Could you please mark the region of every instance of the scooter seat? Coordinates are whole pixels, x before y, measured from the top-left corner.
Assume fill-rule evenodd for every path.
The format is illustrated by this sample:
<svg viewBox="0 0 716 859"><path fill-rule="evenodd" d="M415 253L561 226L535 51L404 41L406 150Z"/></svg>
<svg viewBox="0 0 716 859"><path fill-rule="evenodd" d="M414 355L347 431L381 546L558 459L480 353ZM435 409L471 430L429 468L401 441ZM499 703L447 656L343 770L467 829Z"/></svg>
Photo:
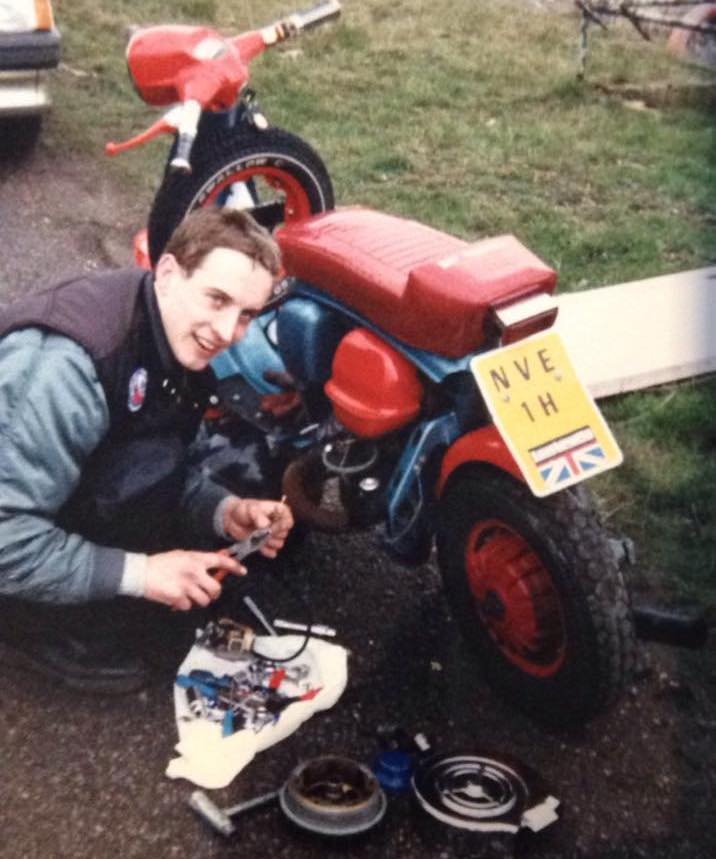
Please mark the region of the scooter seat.
<svg viewBox="0 0 716 859"><path fill-rule="evenodd" d="M287 273L331 295L407 345L450 357L460 357L478 350L486 339L490 309L539 292L553 292L556 282L556 274L511 234L469 243L417 222L358 207L346 207L282 227L276 234Z"/></svg>

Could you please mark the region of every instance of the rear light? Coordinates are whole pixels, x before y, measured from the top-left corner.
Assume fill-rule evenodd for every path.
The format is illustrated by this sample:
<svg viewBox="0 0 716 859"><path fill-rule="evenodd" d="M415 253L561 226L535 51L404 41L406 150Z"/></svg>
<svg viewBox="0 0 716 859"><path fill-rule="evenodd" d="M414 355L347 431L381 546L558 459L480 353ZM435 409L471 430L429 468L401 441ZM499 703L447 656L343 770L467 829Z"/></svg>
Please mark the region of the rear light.
<svg viewBox="0 0 716 859"><path fill-rule="evenodd" d="M37 25L37 29L44 30L52 30L54 26L54 22L52 6L50 0L34 0L35 12Z"/></svg>
<svg viewBox="0 0 716 859"><path fill-rule="evenodd" d="M505 345L515 342L537 332L548 328L552 326L557 316L558 306L556 299L551 295L544 293L539 293L533 296L493 309L493 315L500 331L500 344Z"/></svg>

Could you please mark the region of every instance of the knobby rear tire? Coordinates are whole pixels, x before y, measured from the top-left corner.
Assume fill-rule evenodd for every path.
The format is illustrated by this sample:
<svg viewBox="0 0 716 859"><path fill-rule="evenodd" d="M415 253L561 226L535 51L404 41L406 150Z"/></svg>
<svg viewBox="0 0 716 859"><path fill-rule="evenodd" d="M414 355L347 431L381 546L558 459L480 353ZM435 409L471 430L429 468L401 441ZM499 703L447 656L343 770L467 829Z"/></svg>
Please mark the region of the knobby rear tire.
<svg viewBox="0 0 716 859"><path fill-rule="evenodd" d="M586 491L582 486L540 499L513 478L489 467L476 466L463 469L448 482L441 501L437 545L439 563L452 612L473 647L490 684L517 706L540 721L557 727L584 723L613 702L634 667L636 647L627 588L615 554Z"/></svg>

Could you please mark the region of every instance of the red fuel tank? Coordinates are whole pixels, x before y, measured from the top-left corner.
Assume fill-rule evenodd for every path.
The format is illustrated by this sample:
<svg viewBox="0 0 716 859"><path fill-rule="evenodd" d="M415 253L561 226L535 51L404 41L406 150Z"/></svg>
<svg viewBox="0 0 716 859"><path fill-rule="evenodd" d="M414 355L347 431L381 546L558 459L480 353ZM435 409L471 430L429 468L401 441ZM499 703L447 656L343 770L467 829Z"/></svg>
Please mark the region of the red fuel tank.
<svg viewBox="0 0 716 859"><path fill-rule="evenodd" d="M333 360L331 377L325 385L325 392L333 404L336 417L350 431L360 437L378 437L403 426L416 417L420 409L423 389L416 369L407 359L367 329L358 328L347 334L338 346Z"/></svg>

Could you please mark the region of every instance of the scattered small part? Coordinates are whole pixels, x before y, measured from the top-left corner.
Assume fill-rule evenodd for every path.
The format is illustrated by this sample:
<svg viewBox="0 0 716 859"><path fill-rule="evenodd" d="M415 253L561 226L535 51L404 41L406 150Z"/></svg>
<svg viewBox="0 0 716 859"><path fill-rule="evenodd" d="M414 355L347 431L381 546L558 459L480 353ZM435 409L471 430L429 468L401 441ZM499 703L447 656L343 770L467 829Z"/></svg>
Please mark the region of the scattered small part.
<svg viewBox="0 0 716 859"><path fill-rule="evenodd" d="M185 691L188 713L184 718L188 720L202 719L221 724L221 737L228 737L242 730L260 731L279 720L283 711L296 701L310 701L320 693L322 687L311 687L308 681L310 670L303 664L281 667L244 650L240 655L232 656L232 671L219 676L206 669L192 669L187 673L178 673L174 684Z"/></svg>
<svg viewBox="0 0 716 859"><path fill-rule="evenodd" d="M468 831L516 833L524 827L536 832L557 820L558 799L549 794L536 773L524 765L513 760L499 760L493 756L469 753L456 753L429 756L418 763L413 778L413 791L422 808L432 817L449 826Z"/></svg>
<svg viewBox="0 0 716 859"><path fill-rule="evenodd" d="M274 619L273 626L278 629L294 630L300 632L307 632L309 628L306 624L289 621L281 619ZM329 637L335 637L337 633L334 628L320 624L311 624L310 627L311 634Z"/></svg>
<svg viewBox="0 0 716 859"><path fill-rule="evenodd" d="M229 618L222 618L217 621L210 621L197 637L196 644L212 651L222 658L236 660L243 658L246 654L251 652L255 637L254 630L250 627L236 622Z"/></svg>
<svg viewBox="0 0 716 859"><path fill-rule="evenodd" d="M374 772L379 783L385 790L397 793L407 791L410 787L413 768L412 758L409 753L400 749L388 749L379 755L373 767Z"/></svg>
<svg viewBox="0 0 716 859"><path fill-rule="evenodd" d="M234 833L235 827L232 818L244 812L272 801L278 796L278 792L273 791L223 809L216 805L204 791L196 790L191 795L188 802L190 807L207 823L219 833L227 837Z"/></svg>
<svg viewBox="0 0 716 859"><path fill-rule="evenodd" d="M287 673L284 668L276 668L272 673L268 683L268 688L273 690L277 690L280 686L283 681L286 677Z"/></svg>
<svg viewBox="0 0 716 859"><path fill-rule="evenodd" d="M413 741L418 751L422 754L427 754L431 749L431 743L423 732L417 732L413 737Z"/></svg>
<svg viewBox="0 0 716 859"><path fill-rule="evenodd" d="M275 629L271 625L252 598L248 595L243 597L243 601L247 607L254 615L268 633L274 637L278 635Z"/></svg>
<svg viewBox="0 0 716 859"><path fill-rule="evenodd" d="M192 685L189 685L185 687L187 691L187 699L190 712L196 718L205 718L207 715L207 708L205 700L203 696L196 687Z"/></svg>

